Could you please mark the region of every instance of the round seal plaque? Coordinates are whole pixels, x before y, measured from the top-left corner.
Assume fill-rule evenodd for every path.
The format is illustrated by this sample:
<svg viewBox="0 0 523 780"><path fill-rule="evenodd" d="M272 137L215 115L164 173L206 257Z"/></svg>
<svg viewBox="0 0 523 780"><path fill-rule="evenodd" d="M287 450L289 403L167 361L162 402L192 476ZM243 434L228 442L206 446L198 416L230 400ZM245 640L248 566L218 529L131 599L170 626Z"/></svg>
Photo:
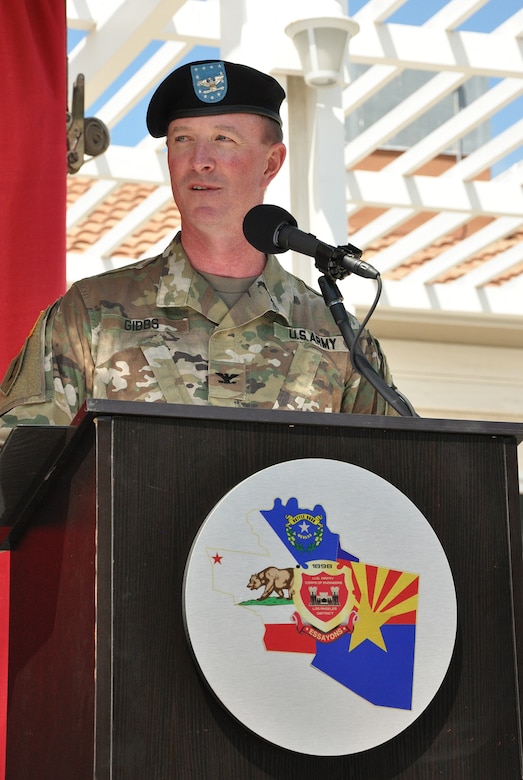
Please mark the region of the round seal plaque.
<svg viewBox="0 0 523 780"><path fill-rule="evenodd" d="M273 744L303 754L326 756L345 755L367 750L397 736L427 709L445 677L453 653L457 620L456 596L451 571L444 551L429 522L403 493L379 476L357 466L329 459L295 459L264 469L233 488L210 513L197 533L186 565L183 600L187 637L202 675L225 708L248 729Z"/></svg>

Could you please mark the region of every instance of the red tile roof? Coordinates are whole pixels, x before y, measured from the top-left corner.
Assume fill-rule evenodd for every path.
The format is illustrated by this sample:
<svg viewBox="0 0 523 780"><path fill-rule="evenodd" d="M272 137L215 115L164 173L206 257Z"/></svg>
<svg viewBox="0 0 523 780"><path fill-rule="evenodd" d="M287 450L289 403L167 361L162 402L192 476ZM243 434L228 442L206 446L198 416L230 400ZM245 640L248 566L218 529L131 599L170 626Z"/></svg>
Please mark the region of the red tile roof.
<svg viewBox="0 0 523 780"><path fill-rule="evenodd" d="M119 185L84 218L67 232L67 251L82 253L91 247L150 195L154 192L155 186L127 182ZM129 258L130 262L146 254L149 247L173 235L180 223L180 215L174 203L170 203L130 234L114 251L115 256ZM383 277L399 280L486 225L491 221L487 216L473 219L414 255L401 265L386 273ZM454 280L514 245L523 241L523 229L512 235L497 241L480 254L441 274L436 281L440 284ZM365 249L365 259L370 262L381 251L433 216L429 213L418 215L389 234L382 237ZM95 181L78 175L68 177L67 188L67 206L72 205L94 185ZM379 215L379 209L363 208L349 218L349 235ZM501 284L523 273L523 262L498 275L500 276L489 284Z"/></svg>

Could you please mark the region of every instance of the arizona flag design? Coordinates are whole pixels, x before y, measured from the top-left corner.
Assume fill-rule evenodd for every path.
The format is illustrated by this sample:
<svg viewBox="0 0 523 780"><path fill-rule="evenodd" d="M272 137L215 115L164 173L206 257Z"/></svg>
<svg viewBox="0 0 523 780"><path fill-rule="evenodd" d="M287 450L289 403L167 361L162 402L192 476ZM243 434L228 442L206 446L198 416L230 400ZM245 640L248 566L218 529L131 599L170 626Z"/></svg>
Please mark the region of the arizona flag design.
<svg viewBox="0 0 523 780"><path fill-rule="evenodd" d="M359 561L356 557L340 548L338 536L329 530L325 513L319 504L312 510L300 508L294 497L285 505L277 498L272 510L260 512L299 564L295 569L293 592L295 626L267 621L264 642L267 651L278 651L314 653L313 666L360 696L376 705L411 710L419 582L419 575Z"/></svg>
<svg viewBox="0 0 523 780"><path fill-rule="evenodd" d="M377 705L407 709L411 709L415 642L416 617L419 585L418 575L360 563L352 563L353 575L357 585L355 596L358 614L352 634L342 636L334 643L326 647L318 642L312 665L335 679L359 695Z"/></svg>

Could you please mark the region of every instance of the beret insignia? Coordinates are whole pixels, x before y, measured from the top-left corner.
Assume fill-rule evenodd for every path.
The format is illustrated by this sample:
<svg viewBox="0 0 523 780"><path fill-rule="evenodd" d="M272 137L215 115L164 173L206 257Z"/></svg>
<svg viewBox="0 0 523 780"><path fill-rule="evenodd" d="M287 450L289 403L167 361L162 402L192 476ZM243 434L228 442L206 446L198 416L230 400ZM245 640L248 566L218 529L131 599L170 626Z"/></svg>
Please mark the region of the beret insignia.
<svg viewBox="0 0 523 780"><path fill-rule="evenodd" d="M227 78L223 61L197 64L191 66L191 72L194 91L199 100L205 103L215 103L220 101L227 95Z"/></svg>

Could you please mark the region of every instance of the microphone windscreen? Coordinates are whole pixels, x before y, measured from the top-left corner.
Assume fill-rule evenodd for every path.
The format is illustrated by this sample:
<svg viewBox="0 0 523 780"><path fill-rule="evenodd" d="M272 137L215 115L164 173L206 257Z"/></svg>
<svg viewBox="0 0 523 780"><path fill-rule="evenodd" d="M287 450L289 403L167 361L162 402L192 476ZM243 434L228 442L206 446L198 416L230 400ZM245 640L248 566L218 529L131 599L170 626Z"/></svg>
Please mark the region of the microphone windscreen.
<svg viewBox="0 0 523 780"><path fill-rule="evenodd" d="M287 250L276 243L278 230L286 224L297 228L297 223L293 216L283 208L274 205L264 204L253 207L246 215L243 222L243 232L245 237L250 244L260 251L266 254L277 254Z"/></svg>

